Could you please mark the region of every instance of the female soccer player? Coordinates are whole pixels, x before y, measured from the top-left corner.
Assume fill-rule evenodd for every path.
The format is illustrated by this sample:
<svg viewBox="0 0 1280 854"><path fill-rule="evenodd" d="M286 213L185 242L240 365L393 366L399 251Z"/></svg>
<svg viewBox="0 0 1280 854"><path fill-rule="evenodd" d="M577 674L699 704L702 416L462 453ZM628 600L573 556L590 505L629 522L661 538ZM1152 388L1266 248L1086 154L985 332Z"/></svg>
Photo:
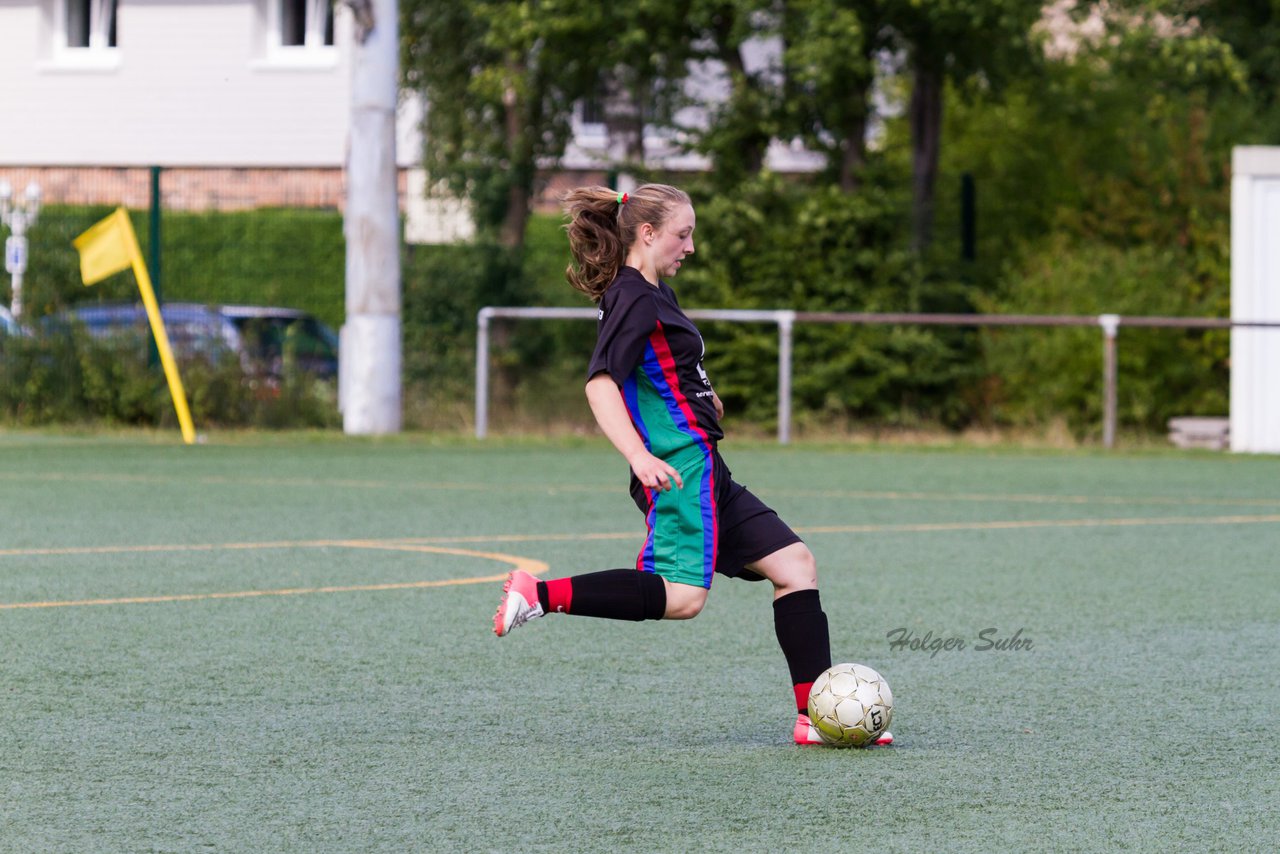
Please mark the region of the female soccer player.
<svg viewBox="0 0 1280 854"><path fill-rule="evenodd" d="M694 248L695 212L686 193L670 185L648 184L626 194L595 186L572 191L565 197L570 247L575 263L565 272L570 283L599 304L598 340L589 365L586 397L599 426L631 468L631 496L646 518L647 535L633 569L615 569L544 581L520 570L510 573L493 624L498 637L533 619L554 612L622 620L691 619L703 609L714 574L772 583L775 631L789 668L798 713L792 734L797 745L822 743L807 715L807 695L816 677L831 664L828 623L819 600L815 558L798 536L765 504L733 479L717 449L723 406L703 369L704 342L664 279L674 277ZM884 732L878 743L891 743L892 736Z"/></svg>

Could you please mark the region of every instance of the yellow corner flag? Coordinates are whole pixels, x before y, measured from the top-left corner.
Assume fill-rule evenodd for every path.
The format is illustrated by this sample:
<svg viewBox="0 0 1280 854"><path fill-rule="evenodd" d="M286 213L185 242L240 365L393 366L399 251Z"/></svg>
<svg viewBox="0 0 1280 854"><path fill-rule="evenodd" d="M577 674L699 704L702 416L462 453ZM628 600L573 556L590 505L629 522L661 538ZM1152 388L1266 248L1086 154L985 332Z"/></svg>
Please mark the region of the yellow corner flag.
<svg viewBox="0 0 1280 854"><path fill-rule="evenodd" d="M196 438L186 398L146 265L126 210L121 207L77 237L72 243L79 252L82 278L86 286L94 284L110 276L132 267L144 303L171 394L185 443L192 444Z"/></svg>
<svg viewBox="0 0 1280 854"><path fill-rule="evenodd" d="M132 264L128 237L132 236L132 227L124 208L118 208L115 212L91 227L72 242L79 252L82 278L86 286L94 284L110 276L130 268Z"/></svg>

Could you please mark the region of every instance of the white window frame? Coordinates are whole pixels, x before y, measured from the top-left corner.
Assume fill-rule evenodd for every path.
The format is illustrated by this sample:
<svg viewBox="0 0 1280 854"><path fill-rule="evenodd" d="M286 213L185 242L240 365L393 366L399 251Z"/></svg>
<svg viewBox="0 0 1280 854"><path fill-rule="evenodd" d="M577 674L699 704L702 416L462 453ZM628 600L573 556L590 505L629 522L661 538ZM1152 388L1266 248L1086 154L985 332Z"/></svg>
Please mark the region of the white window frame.
<svg viewBox="0 0 1280 854"><path fill-rule="evenodd" d="M119 47L108 44L113 16L119 31L119 16L122 0L51 0L51 19L49 61L45 67L54 70L113 70L119 67L121 54ZM71 46L70 41L70 6L72 2L86 5L89 18L88 46Z"/></svg>
<svg viewBox="0 0 1280 854"><path fill-rule="evenodd" d="M329 67L336 65L338 56L336 44L337 38L335 19L335 44L325 44L326 12L332 7L336 16L336 3L329 0L303 0L304 23L304 43L300 45L288 45L284 43L284 15L283 4L289 0L265 0L266 5L265 28L266 53L264 62L257 65L268 68Z"/></svg>

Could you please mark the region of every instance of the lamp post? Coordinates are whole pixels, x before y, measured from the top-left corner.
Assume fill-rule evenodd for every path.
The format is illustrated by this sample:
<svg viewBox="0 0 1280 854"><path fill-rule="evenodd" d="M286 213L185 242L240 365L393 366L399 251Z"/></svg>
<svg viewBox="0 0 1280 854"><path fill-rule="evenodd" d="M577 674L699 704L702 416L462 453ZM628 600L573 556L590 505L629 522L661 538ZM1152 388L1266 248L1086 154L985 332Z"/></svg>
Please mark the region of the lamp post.
<svg viewBox="0 0 1280 854"><path fill-rule="evenodd" d="M24 196L15 199L12 188L8 181L0 180L0 222L9 227L11 234L5 241L5 269L12 277L12 292L11 313L14 320L19 322L22 312L22 280L27 266L28 246L26 235L27 228L36 223L41 203L41 190L35 182L28 184Z"/></svg>

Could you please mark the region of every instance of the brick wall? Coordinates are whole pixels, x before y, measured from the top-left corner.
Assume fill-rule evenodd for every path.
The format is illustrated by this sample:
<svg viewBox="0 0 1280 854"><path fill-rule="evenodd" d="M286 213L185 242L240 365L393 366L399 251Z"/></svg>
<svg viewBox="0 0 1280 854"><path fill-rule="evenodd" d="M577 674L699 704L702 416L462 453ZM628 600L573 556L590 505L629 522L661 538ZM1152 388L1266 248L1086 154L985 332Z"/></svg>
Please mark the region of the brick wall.
<svg viewBox="0 0 1280 854"><path fill-rule="evenodd" d="M164 208L172 210L235 210L269 207L343 208L346 190L344 170L333 168L241 168L165 167L161 174L161 190ZM150 169L142 167L12 167L0 165L0 179L8 180L18 194L33 180L39 184L45 204L85 205L89 204L120 205L139 211L150 207ZM607 184L608 174L605 170L569 170L542 174L533 201L534 210L547 213L560 212L562 195L575 187ZM408 187L407 169L399 170L399 191L402 212Z"/></svg>
<svg viewBox="0 0 1280 854"><path fill-rule="evenodd" d="M171 167L161 172L161 191L164 208L175 210L235 210L259 207L309 207L342 209L346 192L344 170L333 168L207 168ZM16 193L22 193L30 181L38 182L45 204L97 204L120 205L133 209L144 209L150 207L150 169L137 167L0 167L0 178L10 181ZM406 191L406 169L399 172L399 190L402 200Z"/></svg>
<svg viewBox="0 0 1280 854"><path fill-rule="evenodd" d="M581 186L606 185L608 173L603 170L568 170L547 175L539 182L540 190L536 193L533 206L539 212L558 212L561 208L561 199L566 192Z"/></svg>

